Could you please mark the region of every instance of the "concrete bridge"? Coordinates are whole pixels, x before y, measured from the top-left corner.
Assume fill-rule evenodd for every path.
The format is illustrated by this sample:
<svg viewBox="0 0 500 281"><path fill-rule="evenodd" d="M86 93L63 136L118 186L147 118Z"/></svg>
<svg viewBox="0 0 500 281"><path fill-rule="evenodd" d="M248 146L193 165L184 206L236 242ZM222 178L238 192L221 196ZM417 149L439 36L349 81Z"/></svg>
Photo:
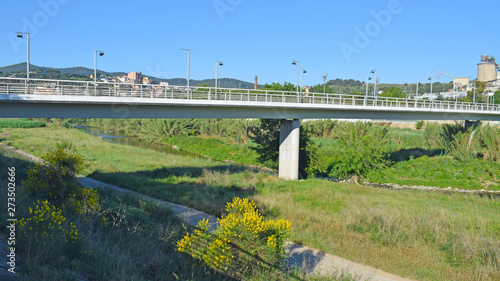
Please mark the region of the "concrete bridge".
<svg viewBox="0 0 500 281"><path fill-rule="evenodd" d="M298 179L298 163L300 119L361 119L402 120L477 120L500 121L500 109L498 105L449 101L421 100L334 94L312 93L307 94L292 92L261 90L193 87L115 83L96 83L89 81L70 81L38 79L0 78L0 118L248 118L281 119L279 173L281 178L293 180Z"/></svg>

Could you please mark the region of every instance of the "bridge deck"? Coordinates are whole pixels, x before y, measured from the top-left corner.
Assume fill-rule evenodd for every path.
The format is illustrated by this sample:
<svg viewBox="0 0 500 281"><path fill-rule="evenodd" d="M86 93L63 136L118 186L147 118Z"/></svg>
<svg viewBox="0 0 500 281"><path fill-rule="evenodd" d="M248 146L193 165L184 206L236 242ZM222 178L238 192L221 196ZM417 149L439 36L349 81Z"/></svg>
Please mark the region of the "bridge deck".
<svg viewBox="0 0 500 281"><path fill-rule="evenodd" d="M93 83L85 81L31 80L27 84L24 79L10 79L0 78L0 118L27 117L48 118L52 117L69 118L265 118L288 119L338 118L347 119L387 119L410 120L479 120L500 121L500 106L496 105L453 101L441 101L406 99L350 95L314 93L304 93L241 89L220 89L194 87L147 85Z"/></svg>

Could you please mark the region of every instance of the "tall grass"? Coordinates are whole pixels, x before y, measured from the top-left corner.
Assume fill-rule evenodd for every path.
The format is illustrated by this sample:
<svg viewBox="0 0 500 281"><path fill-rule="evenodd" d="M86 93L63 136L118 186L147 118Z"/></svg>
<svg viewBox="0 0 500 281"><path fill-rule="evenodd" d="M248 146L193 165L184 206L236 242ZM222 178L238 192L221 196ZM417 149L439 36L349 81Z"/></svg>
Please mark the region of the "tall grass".
<svg viewBox="0 0 500 281"><path fill-rule="evenodd" d="M331 253L337 253L349 259L381 268L387 271L419 280L476 280L482 276L487 280L497 280L500 276L500 228L496 221L499 217L500 205L498 199L484 198L477 196L401 191L380 190L354 185L341 185L315 180L307 184L276 185L262 190L255 196L259 203L269 209L276 209L279 215L289 219L296 228L296 241L303 242Z"/></svg>
<svg viewBox="0 0 500 281"><path fill-rule="evenodd" d="M23 118L25 119L0 119L0 128L34 128L45 127L47 123L40 121L34 121L30 120Z"/></svg>

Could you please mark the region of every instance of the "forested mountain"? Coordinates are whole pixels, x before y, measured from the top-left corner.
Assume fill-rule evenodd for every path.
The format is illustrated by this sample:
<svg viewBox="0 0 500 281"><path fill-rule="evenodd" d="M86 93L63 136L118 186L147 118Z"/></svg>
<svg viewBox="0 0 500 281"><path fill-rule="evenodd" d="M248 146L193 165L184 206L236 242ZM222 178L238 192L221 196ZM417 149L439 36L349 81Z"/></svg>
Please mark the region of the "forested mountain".
<svg viewBox="0 0 500 281"><path fill-rule="evenodd" d="M60 68L54 68L34 65L30 64L30 77L33 78L56 79L64 80L68 79L73 80L91 80L89 76L95 73L93 69L82 67ZM26 62L13 65L0 67L0 76L6 77L10 76L21 77L26 77ZM253 88L254 84L252 83L230 78L219 78L218 81L219 86L223 88ZM145 75L157 83L162 82L167 82L171 85L177 85L182 86L187 85L187 80L183 78L164 79L151 76ZM215 85L215 79L194 80L192 78L189 85L194 86L205 84L212 87ZM113 77L126 75L128 73L122 72L107 72L98 70L98 73L105 76L113 76ZM258 85L259 88L262 88L262 85Z"/></svg>

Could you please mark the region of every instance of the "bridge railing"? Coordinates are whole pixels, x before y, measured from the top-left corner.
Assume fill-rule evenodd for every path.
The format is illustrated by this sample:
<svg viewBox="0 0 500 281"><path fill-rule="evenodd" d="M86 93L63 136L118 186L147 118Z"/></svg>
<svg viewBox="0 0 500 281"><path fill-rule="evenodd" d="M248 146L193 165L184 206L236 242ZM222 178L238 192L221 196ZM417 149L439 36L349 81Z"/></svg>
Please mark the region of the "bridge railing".
<svg viewBox="0 0 500 281"><path fill-rule="evenodd" d="M378 97L358 95L311 93L302 93L282 91L222 88L204 87L193 87L165 85L153 85L118 83L113 83L86 81L38 79L9 78L0 78L0 94L64 95L120 97L137 98L203 100L220 101L274 103L290 103L358 107L385 107L407 109L411 108L437 110L484 111L500 112L500 106L482 103L472 103L453 101L424 100Z"/></svg>

